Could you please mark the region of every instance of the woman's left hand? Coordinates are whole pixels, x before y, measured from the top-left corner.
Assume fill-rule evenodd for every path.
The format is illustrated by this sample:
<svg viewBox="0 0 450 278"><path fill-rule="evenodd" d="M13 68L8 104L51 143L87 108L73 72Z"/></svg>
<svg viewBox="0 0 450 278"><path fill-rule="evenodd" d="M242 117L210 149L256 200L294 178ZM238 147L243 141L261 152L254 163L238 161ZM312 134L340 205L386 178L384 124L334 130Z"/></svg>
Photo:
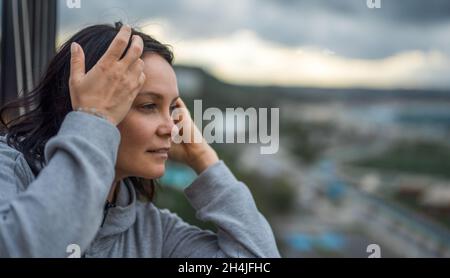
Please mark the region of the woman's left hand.
<svg viewBox="0 0 450 278"><path fill-rule="evenodd" d="M199 174L205 170L205 169L219 161L218 155L210 145L205 140L193 121L187 108L183 101L179 98L176 103L177 111L179 114L175 122L181 128L178 134L183 138L187 138L190 140L184 140L180 143L175 143L172 136L172 145L169 152L169 157L174 160L186 164L192 168ZM201 142L197 143L194 140L195 136L200 139L201 137ZM186 131L188 134L184 135Z"/></svg>

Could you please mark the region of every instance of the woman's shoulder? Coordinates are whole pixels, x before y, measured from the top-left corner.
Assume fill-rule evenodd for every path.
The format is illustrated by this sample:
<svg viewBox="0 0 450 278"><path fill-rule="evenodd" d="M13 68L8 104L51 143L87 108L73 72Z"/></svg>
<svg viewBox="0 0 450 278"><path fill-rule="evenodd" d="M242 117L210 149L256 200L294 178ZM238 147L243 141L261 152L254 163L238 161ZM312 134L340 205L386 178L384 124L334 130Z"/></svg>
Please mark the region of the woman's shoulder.
<svg viewBox="0 0 450 278"><path fill-rule="evenodd" d="M157 206L151 201L146 201L136 200L136 207L138 214L142 214L144 216L152 216L149 218L155 218L156 215L159 218L163 217L163 218L168 214L170 214L170 211L168 209L160 208Z"/></svg>
<svg viewBox="0 0 450 278"><path fill-rule="evenodd" d="M166 208L161 208L157 206L152 202L147 202L137 201L137 217L140 221L145 222L151 222L150 226L155 227L159 227L163 230L167 229L170 226L176 223L183 223L184 221L179 217L177 213L173 212Z"/></svg>
<svg viewBox="0 0 450 278"><path fill-rule="evenodd" d="M22 153L7 144L6 137L7 136L0 136L0 165L5 166L9 166L14 165L17 161L22 155Z"/></svg>

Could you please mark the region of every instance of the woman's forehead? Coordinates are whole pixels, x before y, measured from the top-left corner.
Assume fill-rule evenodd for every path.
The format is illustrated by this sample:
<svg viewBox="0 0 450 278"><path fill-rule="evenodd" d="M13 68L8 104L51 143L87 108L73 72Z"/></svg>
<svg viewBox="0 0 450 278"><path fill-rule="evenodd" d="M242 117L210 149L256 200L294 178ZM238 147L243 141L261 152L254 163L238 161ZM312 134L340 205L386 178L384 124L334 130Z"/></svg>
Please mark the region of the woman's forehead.
<svg viewBox="0 0 450 278"><path fill-rule="evenodd" d="M141 92L154 92L153 97L155 97L155 94L171 98L178 96L178 92L177 81L176 77L175 72L170 64L163 58L157 54L146 54L143 59L144 61L144 73L146 76L146 80L142 88L141 87Z"/></svg>

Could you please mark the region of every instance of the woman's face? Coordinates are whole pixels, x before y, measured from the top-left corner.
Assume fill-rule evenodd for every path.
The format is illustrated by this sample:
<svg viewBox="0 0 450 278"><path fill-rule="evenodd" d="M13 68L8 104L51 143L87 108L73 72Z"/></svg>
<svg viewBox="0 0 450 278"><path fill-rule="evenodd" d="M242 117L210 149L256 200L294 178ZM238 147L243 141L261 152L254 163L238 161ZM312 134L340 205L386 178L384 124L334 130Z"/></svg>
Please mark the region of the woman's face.
<svg viewBox="0 0 450 278"><path fill-rule="evenodd" d="M175 102L179 96L175 72L170 64L163 58L157 54L148 53L143 56L144 66L144 72L146 76L146 81L136 98L129 112L122 122L117 126L121 134L121 138L116 165L116 178L121 179L132 176L150 179L161 177L164 173L165 169L165 163L168 157L168 150L171 145L171 132L174 124L171 113L175 107Z"/></svg>

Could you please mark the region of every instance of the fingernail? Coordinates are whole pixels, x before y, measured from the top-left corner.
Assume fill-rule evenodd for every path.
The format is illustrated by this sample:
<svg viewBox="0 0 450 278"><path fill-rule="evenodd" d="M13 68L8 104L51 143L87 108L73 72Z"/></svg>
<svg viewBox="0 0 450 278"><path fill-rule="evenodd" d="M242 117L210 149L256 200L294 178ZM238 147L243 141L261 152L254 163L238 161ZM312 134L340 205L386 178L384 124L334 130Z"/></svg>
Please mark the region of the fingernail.
<svg viewBox="0 0 450 278"><path fill-rule="evenodd" d="M75 54L77 51L78 50L77 43L73 42L71 45L71 52Z"/></svg>

